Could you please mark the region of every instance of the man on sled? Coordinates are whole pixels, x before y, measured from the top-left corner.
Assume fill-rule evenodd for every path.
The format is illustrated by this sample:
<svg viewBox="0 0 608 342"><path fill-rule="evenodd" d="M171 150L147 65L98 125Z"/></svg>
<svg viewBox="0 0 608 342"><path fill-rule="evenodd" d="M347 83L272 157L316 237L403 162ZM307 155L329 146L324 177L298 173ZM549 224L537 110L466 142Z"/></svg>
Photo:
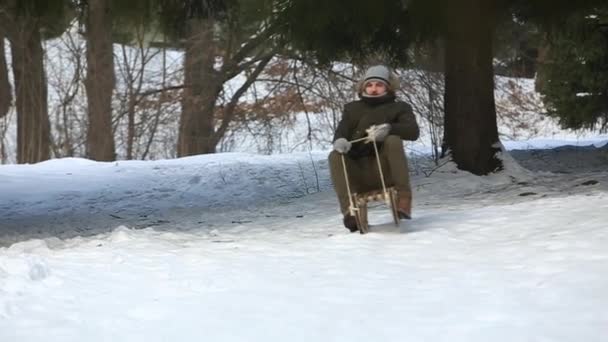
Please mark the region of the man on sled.
<svg viewBox="0 0 608 342"><path fill-rule="evenodd" d="M399 219L411 219L412 193L409 178L409 170L402 140L416 140L419 136L419 128L410 105L404 102L397 101L395 93L399 86L398 78L385 65L378 65L368 68L356 89L360 99L346 104L334 136L333 150L329 156L330 173L339 202L341 211L344 216L343 223L352 233L358 230L357 221L352 212L353 199L349 197L349 193L363 193L380 189L386 185L397 191L396 211ZM384 183L380 177L381 173L384 177ZM379 158L375 157L377 149ZM379 169L378 158L381 165Z"/></svg>

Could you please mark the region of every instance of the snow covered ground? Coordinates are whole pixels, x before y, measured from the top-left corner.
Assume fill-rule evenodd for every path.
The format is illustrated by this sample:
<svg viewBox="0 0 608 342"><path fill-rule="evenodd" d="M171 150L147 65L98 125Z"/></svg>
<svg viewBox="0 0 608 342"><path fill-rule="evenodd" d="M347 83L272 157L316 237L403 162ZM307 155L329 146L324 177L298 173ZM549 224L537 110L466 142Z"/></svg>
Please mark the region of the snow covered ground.
<svg viewBox="0 0 608 342"><path fill-rule="evenodd" d="M567 146L551 140L507 144L506 171L487 177L475 177L456 170L450 163L434 168L422 157L412 158L415 204L414 219L394 228L388 210L379 204L370 212L371 234L350 234L342 227L323 152L267 156L236 153L192 157L173 160L97 163L81 159L53 160L33 165L2 165L0 169L0 341L458 341L606 341L608 335L608 148L605 137L588 146ZM515 150L521 147L546 149Z"/></svg>

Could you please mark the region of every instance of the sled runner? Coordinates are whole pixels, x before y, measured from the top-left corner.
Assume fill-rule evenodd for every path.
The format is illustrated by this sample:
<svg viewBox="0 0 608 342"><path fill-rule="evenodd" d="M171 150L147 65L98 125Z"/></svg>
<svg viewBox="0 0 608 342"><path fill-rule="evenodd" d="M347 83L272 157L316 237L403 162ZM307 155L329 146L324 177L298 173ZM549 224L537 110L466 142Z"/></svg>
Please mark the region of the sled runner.
<svg viewBox="0 0 608 342"><path fill-rule="evenodd" d="M343 167L349 199L349 209L350 215L354 216L360 233L363 234L369 232L368 215L368 202L383 202L388 206L392 213L395 225L398 227L400 222L399 215L397 210L398 196L397 190L392 187L386 187L376 141L372 140L378 165L379 175L382 185L382 189L375 190L362 193L351 193L349 180L344 153L342 156L342 161ZM351 141L353 143L368 138L363 138Z"/></svg>

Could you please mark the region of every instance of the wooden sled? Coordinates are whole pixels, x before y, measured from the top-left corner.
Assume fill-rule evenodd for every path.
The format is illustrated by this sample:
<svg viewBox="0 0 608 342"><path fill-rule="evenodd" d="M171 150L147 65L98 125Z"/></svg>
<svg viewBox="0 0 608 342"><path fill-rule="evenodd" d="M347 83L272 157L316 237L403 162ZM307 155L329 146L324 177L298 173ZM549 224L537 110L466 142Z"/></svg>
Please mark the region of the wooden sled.
<svg viewBox="0 0 608 342"><path fill-rule="evenodd" d="M398 210L398 191L392 187L386 187L377 145L375 140L371 140L374 148L382 189L361 193L351 193L349 179L344 155L342 155L342 163L350 202L349 209L350 214L355 217L357 226L361 234L365 234L369 232L368 215L368 202L382 201L387 204L391 211L393 216L395 225L399 227L400 220ZM363 140L369 140L368 138L361 138L350 142L352 143Z"/></svg>
<svg viewBox="0 0 608 342"><path fill-rule="evenodd" d="M368 213L368 203L373 202L382 202L386 203L392 213L395 225L398 227L400 222L399 215L397 210L398 196L397 190L392 187L388 187L384 192L382 189L361 193L356 193L352 194L352 198L353 208L351 208L351 213L353 213L355 217L358 229L361 234L365 234L369 232Z"/></svg>

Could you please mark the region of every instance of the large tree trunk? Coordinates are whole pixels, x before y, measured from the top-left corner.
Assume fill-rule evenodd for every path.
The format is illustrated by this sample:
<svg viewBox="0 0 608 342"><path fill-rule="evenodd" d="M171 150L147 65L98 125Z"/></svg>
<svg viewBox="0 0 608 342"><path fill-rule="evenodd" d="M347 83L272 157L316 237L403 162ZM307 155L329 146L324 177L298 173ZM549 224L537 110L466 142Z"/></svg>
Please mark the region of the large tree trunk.
<svg viewBox="0 0 608 342"><path fill-rule="evenodd" d="M10 108L12 100L11 88L8 76L8 70L6 61L5 40L5 35L0 26L0 119L7 114Z"/></svg>
<svg viewBox="0 0 608 342"><path fill-rule="evenodd" d="M85 82L88 104L87 156L93 160L102 161L111 161L116 159L115 146L112 127L112 98L115 82L112 37L112 21L109 0L89 0L86 20L87 60L87 74Z"/></svg>
<svg viewBox="0 0 608 342"><path fill-rule="evenodd" d="M208 19L191 19L188 25L189 36L186 43L184 66L184 82L185 86L182 97L182 111L180 121L177 151L179 157L198 154L212 153L216 152L216 145L214 121L214 112L217 99L222 89L223 84L219 79L219 74L214 68L216 52L213 40L212 21Z"/></svg>
<svg viewBox="0 0 608 342"><path fill-rule="evenodd" d="M47 104L47 85L43 61L43 51L41 40L40 28L37 20L30 20L26 17L21 17L14 24L16 28L11 36L12 67L14 76L17 113L17 163L36 163L50 158L50 125Z"/></svg>
<svg viewBox="0 0 608 342"><path fill-rule="evenodd" d="M444 148L450 153L458 168L479 175L487 174L501 168L502 162L496 158L498 135L494 97L494 84L492 60L493 56L492 43L495 9L493 0L460 0L447 2L447 17L445 95L445 127Z"/></svg>

